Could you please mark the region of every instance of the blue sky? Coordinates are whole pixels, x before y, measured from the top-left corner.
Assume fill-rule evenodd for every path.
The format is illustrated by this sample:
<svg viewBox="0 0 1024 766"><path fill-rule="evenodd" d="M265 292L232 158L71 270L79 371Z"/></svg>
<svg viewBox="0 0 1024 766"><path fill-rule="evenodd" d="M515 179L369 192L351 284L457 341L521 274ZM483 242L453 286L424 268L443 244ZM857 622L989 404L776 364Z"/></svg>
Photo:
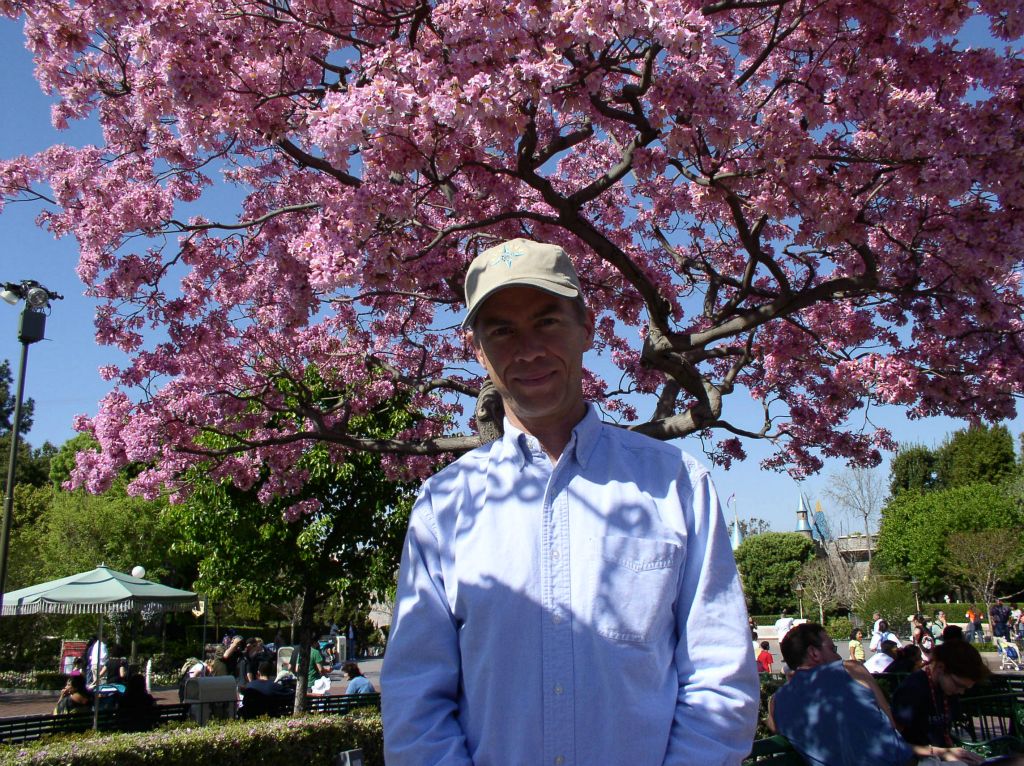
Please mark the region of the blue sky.
<svg viewBox="0 0 1024 766"><path fill-rule="evenodd" d="M66 298L55 303L47 323L46 340L31 346L25 392L36 401L35 424L27 439L36 446L48 440L58 445L74 435L71 420L78 413L93 414L108 387L96 371L100 365L124 361L117 350L95 344L92 322L94 303L82 295L82 286L74 272L78 256L74 239L57 240L33 224L39 208L31 204L9 204L0 216L0 281L35 279ZM49 102L32 77L31 57L24 48L20 25L2 19L0 23L0 66L5 75L0 80L0 158L34 153L54 143L83 144L99 140L99 130L93 125L77 126L63 134L50 127ZM812 500L821 499L828 513L829 507L823 492L828 476L844 468L839 460L828 464L821 474L799 485L786 475L759 470L758 461L769 453L765 446L747 442L748 460L727 471L713 471L722 500L735 493L740 517L763 517L779 532L793 529L799 491L805 491ZM888 426L900 441L935 446L962 423L939 418L911 422L896 408L873 408L868 414L872 423ZM16 337L19 309L0 303L0 359L9 359L16 374L21 349ZM1024 418L1018 417L1009 427L1014 436L1024 430ZM829 514L833 531L851 521ZM682 447L699 455L700 443L684 441ZM641 415L649 414L650 404L640 408ZM887 466L877 469L887 476Z"/></svg>

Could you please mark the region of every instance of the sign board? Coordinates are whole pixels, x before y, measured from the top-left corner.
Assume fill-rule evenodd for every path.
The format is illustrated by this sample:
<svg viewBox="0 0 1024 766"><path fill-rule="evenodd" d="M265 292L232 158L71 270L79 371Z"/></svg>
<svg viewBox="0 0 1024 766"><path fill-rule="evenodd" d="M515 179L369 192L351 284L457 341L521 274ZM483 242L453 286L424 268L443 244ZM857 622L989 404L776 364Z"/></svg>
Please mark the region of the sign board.
<svg viewBox="0 0 1024 766"><path fill-rule="evenodd" d="M60 658L58 672L68 675L73 671L75 660L82 656L85 651L88 642L85 640L79 640L62 640Z"/></svg>

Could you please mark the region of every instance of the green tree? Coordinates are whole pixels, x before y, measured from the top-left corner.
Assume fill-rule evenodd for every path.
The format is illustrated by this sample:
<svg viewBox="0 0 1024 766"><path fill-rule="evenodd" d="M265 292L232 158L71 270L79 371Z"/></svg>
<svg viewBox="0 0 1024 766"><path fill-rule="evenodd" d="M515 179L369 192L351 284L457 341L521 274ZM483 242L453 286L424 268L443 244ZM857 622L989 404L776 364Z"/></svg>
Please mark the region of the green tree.
<svg viewBox="0 0 1024 766"><path fill-rule="evenodd" d="M887 621L891 630L906 636L908 632L907 616L915 612L916 604L912 589L908 583L901 580L882 578L874 578L864 582L864 586L859 595L854 607L863 624L872 626L872 616L876 611ZM871 633L869 628L866 633Z"/></svg>
<svg viewBox="0 0 1024 766"><path fill-rule="evenodd" d="M906 578L918 578L925 594L938 594L948 589L944 565L949 537L951 533L1000 528L1019 528L1024 521L1024 514L1005 489L991 484L974 484L923 493L907 491L892 498L884 510L878 537L875 562L882 572Z"/></svg>
<svg viewBox="0 0 1024 766"><path fill-rule="evenodd" d="M148 578L178 586L190 585L192 572L186 561L170 555L178 532L162 512L167 503L128 496L125 492L126 479L121 478L105 493L93 495L81 490L70 492L53 490L48 507L25 532L38 562L37 580L56 578L91 569L102 564L124 572L139 564L145 566Z"/></svg>
<svg viewBox="0 0 1024 766"><path fill-rule="evenodd" d="M934 451L922 445L913 445L907 446L901 445L899 450L892 460L890 468L890 483L889 487L890 495L894 497L902 491L910 490L918 492L928 491L934 488L937 480L936 471L936 465L937 457Z"/></svg>
<svg viewBox="0 0 1024 766"><path fill-rule="evenodd" d="M1019 529L994 528L977 531L955 532L949 536L945 569L956 579L967 584L978 598L985 602L985 614L989 613L996 596L996 590L999 584L1019 573L1024 566L1023 547Z"/></svg>
<svg viewBox="0 0 1024 766"><path fill-rule="evenodd" d="M47 484L50 467L50 462L57 449L47 441L40 448L35 449L23 439L19 437L18 444L18 454L14 481L15 485L25 484L37 487ZM8 465L11 436L10 431L0 434L0 457L5 473Z"/></svg>
<svg viewBox="0 0 1024 766"><path fill-rule="evenodd" d="M248 490L240 490L229 481L195 470L189 476L192 493L185 503L170 512L184 539L180 545L199 558L198 588L214 599L241 596L253 604L268 607L301 601L300 642L302 649L296 673L302 679L307 669L314 615L318 607L340 593L346 606L368 608L373 598L391 595L415 487L387 477L378 454L343 451L321 442L308 445L296 468L308 476L298 495L265 503L261 499L259 482ZM357 426L364 433L380 437L396 433L409 425L409 415L396 405L361 417ZM297 711L305 708L305 683L298 684L296 699Z"/></svg>
<svg viewBox="0 0 1024 766"><path fill-rule="evenodd" d="M792 610L796 607L796 598L793 592L794 581L804 564L814 558L815 552L814 544L804 536L796 533L765 532L746 539L734 553L751 613L768 614L779 612L784 608Z"/></svg>
<svg viewBox="0 0 1024 766"><path fill-rule="evenodd" d="M10 432L13 426L13 418L16 397L10 365L8 360L2 360L0 364L0 434L6 434ZM28 433L32 426L34 409L34 401L30 398L23 401L22 406L19 433L24 434ZM6 448L2 454L7 455Z"/></svg>
<svg viewBox="0 0 1024 766"><path fill-rule="evenodd" d="M956 431L936 452L936 464L938 487L949 488L978 483L998 484L1013 477L1018 470L1012 437L1007 428L1001 425L991 427L982 425Z"/></svg>

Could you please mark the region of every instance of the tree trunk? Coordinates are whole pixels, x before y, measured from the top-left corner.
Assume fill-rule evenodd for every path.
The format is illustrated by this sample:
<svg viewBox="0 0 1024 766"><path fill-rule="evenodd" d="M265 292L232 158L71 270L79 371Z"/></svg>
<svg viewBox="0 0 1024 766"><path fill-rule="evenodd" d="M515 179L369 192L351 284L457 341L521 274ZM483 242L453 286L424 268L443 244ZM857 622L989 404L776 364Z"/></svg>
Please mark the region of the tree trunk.
<svg viewBox="0 0 1024 766"><path fill-rule="evenodd" d="M307 710L307 697L306 693L310 663L310 649L313 639L313 615L316 598L315 589L307 585L302 594L302 603L299 630L299 638L298 657L294 671L297 677L295 696L294 715L298 716L304 714Z"/></svg>

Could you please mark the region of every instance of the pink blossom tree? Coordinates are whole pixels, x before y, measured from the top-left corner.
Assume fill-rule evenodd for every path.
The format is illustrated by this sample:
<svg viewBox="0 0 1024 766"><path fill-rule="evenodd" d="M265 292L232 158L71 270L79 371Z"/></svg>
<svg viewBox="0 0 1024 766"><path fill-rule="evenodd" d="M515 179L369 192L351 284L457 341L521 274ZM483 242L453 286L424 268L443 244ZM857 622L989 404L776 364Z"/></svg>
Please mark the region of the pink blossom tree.
<svg viewBox="0 0 1024 766"><path fill-rule="evenodd" d="M105 143L83 148L60 146L0 163L0 195L42 201L41 225L79 242L81 279L99 302L96 339L129 352L131 363L106 370L113 385L95 417L81 420L104 450L80 459L75 481L100 490L127 461L149 464L133 485L145 495L170 487L196 462L216 458L215 474L246 488L264 471L268 493L288 496L304 481L292 468L313 442L384 453L393 468L422 473L440 452L466 450L480 441L462 410L479 392L480 380L457 324L464 267L477 252L503 238L525 236L560 244L574 257L598 320L598 347L622 373L587 378L588 394L622 421L659 438L719 434L712 455L723 464L743 456L744 438L770 439L775 449L765 466L806 474L831 455L870 465L892 441L887 431L850 428L850 413L872 402L904 404L911 416L938 414L992 420L1011 416L1024 387L1021 278L1024 247L1024 63L1019 50L1024 8L1011 0L872 2L861 0L530 0L368 0L0 0L0 12L23 20L39 84L54 95L53 122L98 118ZM348 423L398 395L421 415L415 426L388 440L355 434ZM764 413L744 422L729 399L753 397ZM974 49L960 41L967 23L992 42ZM635 395L649 396L649 411L637 411Z"/></svg>

